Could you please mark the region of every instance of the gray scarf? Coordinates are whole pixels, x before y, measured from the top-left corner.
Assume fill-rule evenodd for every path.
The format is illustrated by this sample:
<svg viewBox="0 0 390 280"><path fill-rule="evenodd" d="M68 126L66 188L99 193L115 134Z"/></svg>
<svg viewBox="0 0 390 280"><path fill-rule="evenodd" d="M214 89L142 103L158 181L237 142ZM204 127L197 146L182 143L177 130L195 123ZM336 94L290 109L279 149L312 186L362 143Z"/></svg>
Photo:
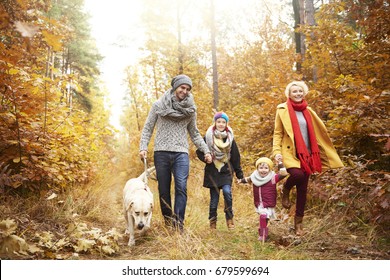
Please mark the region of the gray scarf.
<svg viewBox="0 0 390 280"><path fill-rule="evenodd" d="M252 182L256 187L260 187L265 184L269 182L273 177L274 175L275 177L275 172L273 171L269 172L269 174L265 177L261 177L257 170L255 170L251 175L250 177Z"/></svg>
<svg viewBox="0 0 390 280"><path fill-rule="evenodd" d="M193 115L196 111L196 107L194 101L193 95L190 92L187 97L181 101L178 101L176 96L172 90L172 89L167 90L162 97L156 102L157 108L157 114L163 117L167 117L173 119L182 119L187 118Z"/></svg>

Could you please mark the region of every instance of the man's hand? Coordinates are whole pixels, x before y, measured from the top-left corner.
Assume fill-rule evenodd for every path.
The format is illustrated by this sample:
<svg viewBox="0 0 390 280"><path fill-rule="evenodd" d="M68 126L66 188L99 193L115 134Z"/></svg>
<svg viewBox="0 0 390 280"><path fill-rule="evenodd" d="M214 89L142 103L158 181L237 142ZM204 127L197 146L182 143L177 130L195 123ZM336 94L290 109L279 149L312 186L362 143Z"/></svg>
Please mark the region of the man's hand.
<svg viewBox="0 0 390 280"><path fill-rule="evenodd" d="M147 158L147 151L140 151L139 155L141 159L142 160Z"/></svg>

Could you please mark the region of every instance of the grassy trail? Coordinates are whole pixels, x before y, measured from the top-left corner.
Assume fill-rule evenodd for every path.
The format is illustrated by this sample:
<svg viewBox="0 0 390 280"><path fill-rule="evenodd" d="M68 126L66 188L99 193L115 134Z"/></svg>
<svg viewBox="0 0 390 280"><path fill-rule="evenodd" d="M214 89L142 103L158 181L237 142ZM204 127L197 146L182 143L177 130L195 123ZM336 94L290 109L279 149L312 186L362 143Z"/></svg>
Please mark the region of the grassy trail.
<svg viewBox="0 0 390 280"><path fill-rule="evenodd" d="M258 215L254 211L251 187L247 185L233 185L233 205L235 217L235 230L228 230L224 219L222 195L219 205L217 231L210 230L207 218L208 214L209 193L208 189L202 187L203 174L202 165L196 163L192 165L188 185L188 199L185 223L185 231L182 235L163 225L160 208L158 201L157 181L149 180L149 184L154 195L155 205L152 222L152 227L147 236L136 242L136 246L131 248L127 247L127 236L121 236L119 254L110 258L118 259L189 260L220 259L246 260L263 259L283 260L288 259L384 259L388 258L387 252L378 250L374 234L374 229L364 228L357 229L343 223L342 216L335 213L325 213L323 205L312 205L309 201L304 224L307 234L301 238L297 238L292 231L292 222L293 210L288 213L278 205L279 220L271 222L269 227L270 233L270 238L268 242L262 243L257 240ZM106 221L108 227L116 227L122 234L124 230L124 223L121 200L123 181L114 183L109 198L113 202L111 210L117 215Z"/></svg>
<svg viewBox="0 0 390 280"><path fill-rule="evenodd" d="M258 215L254 210L251 186L233 184L233 203L235 230L228 230L224 217L222 196L219 204L217 230L210 230L208 220L209 190L203 187L203 167L199 160L191 163L190 176L188 182L188 198L185 222L185 230L182 235L163 225L158 197L157 182L149 179L149 185L154 195L155 207L153 213L152 226L145 237L136 241L136 247L127 247L128 237L124 235L125 225L122 207L122 188L130 176L113 172L109 174L102 174L102 178L87 186L71 188L67 191L54 196L53 191L43 192L41 196L26 196L11 194L1 196L0 226L3 233L0 243L0 258L9 259L67 259L170 260L286 260L309 259L321 260L368 259L390 259L389 237L372 225L365 224L356 217L353 219L337 209L330 207L326 202L313 199L312 190L309 184L308 200L304 226L307 233L303 238L297 238L291 229L293 220L293 209L288 212L280 207L279 199L277 206L278 220L270 223L269 227L270 237L268 242L262 243L257 240ZM13 245L13 241L22 242L23 249L19 243ZM291 198L294 199L294 189ZM12 233L16 238L11 238Z"/></svg>

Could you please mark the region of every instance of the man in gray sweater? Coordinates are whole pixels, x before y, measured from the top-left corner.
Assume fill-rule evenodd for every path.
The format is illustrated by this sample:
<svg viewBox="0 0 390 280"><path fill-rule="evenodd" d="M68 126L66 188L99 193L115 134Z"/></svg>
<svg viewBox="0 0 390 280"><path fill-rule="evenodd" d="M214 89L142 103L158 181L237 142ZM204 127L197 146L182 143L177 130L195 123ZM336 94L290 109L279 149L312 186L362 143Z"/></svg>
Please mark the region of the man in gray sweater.
<svg viewBox="0 0 390 280"><path fill-rule="evenodd" d="M168 90L153 104L143 128L140 144L140 159L147 158L147 148L155 127L156 127L156 133L154 143L154 162L156 169L161 210L166 225L171 225L182 231L184 223L185 212L187 201L187 181L189 173L189 146L187 132L195 146L205 154L205 161L211 164L212 158L209 149L199 132L196 123L197 117L194 99L191 93L192 83L191 79L185 75L178 75L172 79L171 84L172 88ZM173 173L175 188L175 198L174 211L172 212L170 189L171 187L171 176Z"/></svg>

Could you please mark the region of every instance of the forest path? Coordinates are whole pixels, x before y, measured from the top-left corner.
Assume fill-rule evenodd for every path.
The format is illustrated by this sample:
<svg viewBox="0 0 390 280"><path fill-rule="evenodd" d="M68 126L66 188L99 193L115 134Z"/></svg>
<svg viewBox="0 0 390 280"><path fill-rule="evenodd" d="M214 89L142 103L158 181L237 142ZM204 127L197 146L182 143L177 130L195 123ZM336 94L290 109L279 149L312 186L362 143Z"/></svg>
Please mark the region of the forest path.
<svg viewBox="0 0 390 280"><path fill-rule="evenodd" d="M154 196L155 207L153 211L152 226L145 236L136 240L136 246L127 247L129 235L125 235L125 221L123 213L122 196L123 187L130 176L122 174L104 174L102 181L92 182L89 187L75 188L56 197L47 193L41 197L30 197L26 200L16 196L4 196L0 215L3 227L7 227L9 234L16 233L15 237L27 243L30 249L26 252L20 252L19 243L9 243L13 240L20 241L14 238L0 240L1 259L70 259L93 260L283 260L312 259L316 260L389 259L390 250L387 235L378 228L355 219L347 219L341 208L329 207L326 202L315 200L312 195L313 188L309 186L308 201L304 224L307 234L299 239L292 229L294 208L288 212L277 203L276 211L279 219L271 221L269 225L269 240L264 243L258 241L258 215L254 210L251 186L233 184L233 209L236 228L232 231L227 229L223 211L223 197L219 203L217 229L211 230L208 223L209 190L203 187L203 169L201 165L194 163L191 168L187 189L188 198L185 219L185 229L182 234L164 225L158 199L157 181L149 180L149 186ZM291 198L294 199L295 192L293 188Z"/></svg>
<svg viewBox="0 0 390 280"><path fill-rule="evenodd" d="M379 247L370 230L364 231L353 225L345 225L342 219L338 219L338 213L324 213L322 205L312 205L307 209L304 223L307 234L299 239L292 230L293 216L293 209L288 213L285 209L276 208L280 219L269 224L270 237L268 242L262 243L257 240L258 215L254 211L251 190L248 186L234 185L233 190L236 229L232 231L227 230L223 215L223 197L218 206L219 219L216 230L210 230L208 223L208 210L209 194L207 189L201 187L203 173L198 165L191 171L188 183L188 199L184 233L180 234L172 229L163 225L160 207L158 201L157 181L149 180L149 185L154 195L155 207L153 213L152 226L145 237L137 240L135 246L127 247L128 235L124 235L125 225L122 207L122 189L127 179L117 177L112 179L109 190L104 198L110 207L107 211L110 218L101 226L107 229L116 228L122 235L118 242L119 248L116 254L109 256L91 254L84 256L80 254L80 258L95 259L133 259L166 260L185 259L192 260L215 259L234 259L239 260L262 259L389 259L386 247Z"/></svg>

